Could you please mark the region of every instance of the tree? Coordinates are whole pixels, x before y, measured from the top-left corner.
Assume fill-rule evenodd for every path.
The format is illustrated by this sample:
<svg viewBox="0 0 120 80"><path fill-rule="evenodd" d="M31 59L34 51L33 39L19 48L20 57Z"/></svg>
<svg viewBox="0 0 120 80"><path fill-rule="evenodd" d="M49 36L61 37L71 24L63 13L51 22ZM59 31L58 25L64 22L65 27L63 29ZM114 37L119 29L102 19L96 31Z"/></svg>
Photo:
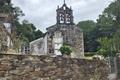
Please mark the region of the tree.
<svg viewBox="0 0 120 80"><path fill-rule="evenodd" d="M40 30L36 30L36 27L33 24L28 22L27 20L24 20L21 25L18 21L16 22L16 27L17 27L17 35L20 37L21 37L22 40L22 37L24 37L27 38L27 41L30 42L43 36L43 33ZM22 35L22 36L21 36Z"/></svg>
<svg viewBox="0 0 120 80"><path fill-rule="evenodd" d="M115 33L116 33L119 28L120 30L120 20L118 20L120 15L120 0L118 0L113 2L106 8L105 9L102 14L103 15L100 15L98 20L97 21L97 26L99 26L99 28L97 29L101 30L101 35L100 33L101 37L113 37Z"/></svg>
<svg viewBox="0 0 120 80"><path fill-rule="evenodd" d="M98 41L98 42L100 42L100 44L101 45L98 51L98 54L102 55L106 57L106 56L115 56L118 51L118 49L120 49L120 47L118 43L120 43L120 40L119 41L116 41L117 40L116 37L115 38L110 39L106 37L105 38L100 38ZM120 39L120 38L119 39Z"/></svg>
<svg viewBox="0 0 120 80"><path fill-rule="evenodd" d="M28 22L30 21L24 20L21 24L19 21L19 17L24 16L24 14L20 8L18 7L13 7L13 5L8 1L10 0L6 1L8 2L8 4L4 4L4 0L3 1L2 0L3 4L1 3L0 7L0 11L1 13L5 13L10 14L11 18L11 23L13 28L14 26L14 32L12 31L11 33L16 33L16 35L13 35L11 34L11 38L13 42L14 46L13 45L14 49L18 50L15 48L18 48L21 42L22 43L23 42L28 43L38 38L42 37L43 33L39 30L36 30L36 27L31 23ZM14 36L14 40L13 38Z"/></svg>
<svg viewBox="0 0 120 80"><path fill-rule="evenodd" d="M98 52L99 55L102 55L106 57L109 55L112 55L110 54L111 50L111 46L112 48L111 44L111 40L106 37L104 38L97 39L99 40L97 41L101 44L100 45Z"/></svg>
<svg viewBox="0 0 120 80"><path fill-rule="evenodd" d="M59 49L60 51L64 56L64 54L69 55L72 53L72 49L71 51L70 47L66 46L63 46Z"/></svg>
<svg viewBox="0 0 120 80"><path fill-rule="evenodd" d="M102 54L111 55L115 55L115 53L119 52L120 48L119 49L120 41L120 37L119 39L120 35L120 0L117 0L113 2L103 11L102 15L100 15L98 21L97 19L97 23L96 26L97 24L97 29L99 32L99 36L97 37L99 44L100 42L100 47L98 49L99 51L97 52L102 52Z"/></svg>
<svg viewBox="0 0 120 80"><path fill-rule="evenodd" d="M44 34L39 30L38 30L34 32L35 38L36 39L43 37Z"/></svg>
<svg viewBox="0 0 120 80"><path fill-rule="evenodd" d="M77 24L77 26L83 30L84 36L84 42L85 46L84 49L85 47L85 52L93 52L97 50L97 48L98 44L96 40L97 34L96 29L95 31L96 27L96 23L95 22L91 20L86 20L88 21L82 21Z"/></svg>
<svg viewBox="0 0 120 80"><path fill-rule="evenodd" d="M19 17L24 16L24 14L22 10L18 7L13 7L12 4L8 5L10 7L7 7L7 4L4 9L10 9L10 10L13 14L14 15L13 18L12 25L13 23L16 28L16 31L17 35L16 35L18 39L18 36L21 41L22 43L22 41L29 42L33 41L34 40L43 36L43 33L39 30L36 31L36 27L34 26L35 25L26 20L23 20L21 24L19 21Z"/></svg>

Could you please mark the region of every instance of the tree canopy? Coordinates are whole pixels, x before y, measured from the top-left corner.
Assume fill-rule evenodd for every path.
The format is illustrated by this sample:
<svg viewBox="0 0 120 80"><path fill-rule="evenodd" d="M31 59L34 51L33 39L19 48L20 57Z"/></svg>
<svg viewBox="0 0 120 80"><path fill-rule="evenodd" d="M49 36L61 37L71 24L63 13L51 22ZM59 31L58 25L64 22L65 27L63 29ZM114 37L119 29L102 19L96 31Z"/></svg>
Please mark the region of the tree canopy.
<svg viewBox="0 0 120 80"><path fill-rule="evenodd" d="M16 28L14 29L16 34L15 37L16 38L13 43L14 43L14 49L18 50L17 49L23 44L21 43L28 43L43 36L42 30L41 32L39 29L36 29L36 26L28 21L27 20L23 20L21 24L19 21L19 18L22 16L24 16L24 14L20 8L18 7L13 7L13 6L9 1L10 0L7 0L8 2L8 4L5 3L4 5L4 0L2 0L3 4L1 2L0 7L0 13L6 14L11 16L10 17L11 21L10 21L12 25L12 27Z"/></svg>
<svg viewBox="0 0 120 80"><path fill-rule="evenodd" d="M88 21L82 21L77 24L77 26L83 30L84 34L84 42L85 48L85 52L93 52L97 50L98 43L97 43L95 39L96 39L96 34L97 34L95 30L96 28L96 23L95 22L91 20L86 20Z"/></svg>
<svg viewBox="0 0 120 80"><path fill-rule="evenodd" d="M100 42L99 40L100 46L101 44L100 49L103 49L110 53L110 52L114 53L115 51L115 53L119 52L120 38L119 39L120 35L120 0L117 0L113 2L103 11L102 15L100 15L98 20L97 21L97 26L100 26L98 27L97 27L100 32L99 34L100 34L98 38L98 40L101 39L101 40ZM106 44L106 48L105 46ZM104 41L106 42L103 42Z"/></svg>
<svg viewBox="0 0 120 80"><path fill-rule="evenodd" d="M24 40L23 38L25 37L27 39L24 41L30 42L43 36L43 33L39 30L37 30L35 26L34 25L34 24L27 22L29 21L24 20L21 25L18 21L15 22L17 29L17 33L18 37Z"/></svg>
<svg viewBox="0 0 120 80"><path fill-rule="evenodd" d="M83 29L84 33L85 46L85 50L86 52L90 52L91 50L94 51L98 52L104 55L110 55L111 53L115 53L119 52L120 48L119 46L120 44L120 0L116 0L116 1L111 2L111 4L106 8L105 9L101 15L99 15L99 18L98 18L96 23L92 21L82 21L78 23L78 26ZM94 45L95 44L97 45ZM94 49L91 49L92 48Z"/></svg>

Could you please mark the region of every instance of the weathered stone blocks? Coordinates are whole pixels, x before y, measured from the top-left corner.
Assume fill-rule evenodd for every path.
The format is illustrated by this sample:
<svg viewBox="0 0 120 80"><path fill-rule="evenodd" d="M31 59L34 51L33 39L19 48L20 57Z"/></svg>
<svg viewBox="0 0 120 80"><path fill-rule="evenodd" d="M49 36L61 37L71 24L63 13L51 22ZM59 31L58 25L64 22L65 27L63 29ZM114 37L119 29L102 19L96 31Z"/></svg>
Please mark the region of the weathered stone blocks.
<svg viewBox="0 0 120 80"><path fill-rule="evenodd" d="M22 55L13 55L1 54L0 57L0 80L109 80L107 79L108 75L108 67L104 61L93 60L75 59L59 57L40 56Z"/></svg>

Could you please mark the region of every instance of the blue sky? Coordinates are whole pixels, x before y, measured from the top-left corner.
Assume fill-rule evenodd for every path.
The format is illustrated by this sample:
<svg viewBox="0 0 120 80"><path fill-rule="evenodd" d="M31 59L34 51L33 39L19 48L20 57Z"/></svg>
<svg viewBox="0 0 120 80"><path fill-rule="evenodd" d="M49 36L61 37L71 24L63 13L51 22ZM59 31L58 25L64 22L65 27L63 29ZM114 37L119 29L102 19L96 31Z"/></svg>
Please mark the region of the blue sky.
<svg viewBox="0 0 120 80"><path fill-rule="evenodd" d="M63 2L63 0L12 0L12 4L13 2L14 6L17 6L21 8L25 14L25 16L21 18L21 20L25 19L34 24L36 27L44 32L46 31L46 28L50 26L55 24L56 22L56 10L58 5L61 6L62 6ZM88 20L94 20L94 21L98 18L99 14L101 14L104 9L105 8L110 4L112 0L66 0L66 2L68 6L72 6L73 11L74 15L74 19L75 23L78 23L79 21Z"/></svg>

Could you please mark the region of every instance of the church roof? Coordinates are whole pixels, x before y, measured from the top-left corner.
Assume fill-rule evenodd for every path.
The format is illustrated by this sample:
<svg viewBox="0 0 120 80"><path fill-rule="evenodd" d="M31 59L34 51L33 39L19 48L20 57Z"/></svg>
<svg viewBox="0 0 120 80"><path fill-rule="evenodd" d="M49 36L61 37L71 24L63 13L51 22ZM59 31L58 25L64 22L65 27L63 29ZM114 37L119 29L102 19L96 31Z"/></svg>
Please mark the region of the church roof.
<svg viewBox="0 0 120 80"><path fill-rule="evenodd" d="M43 37L41 38L39 38L29 43L31 44L35 44L43 41Z"/></svg>

